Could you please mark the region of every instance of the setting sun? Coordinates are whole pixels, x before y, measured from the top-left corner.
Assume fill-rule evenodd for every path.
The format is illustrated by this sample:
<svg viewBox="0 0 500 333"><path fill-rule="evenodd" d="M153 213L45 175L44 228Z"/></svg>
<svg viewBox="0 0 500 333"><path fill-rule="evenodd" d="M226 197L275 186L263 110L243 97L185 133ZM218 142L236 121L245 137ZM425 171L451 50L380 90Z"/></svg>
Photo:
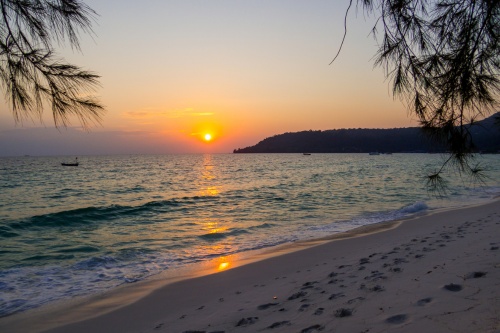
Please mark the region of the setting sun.
<svg viewBox="0 0 500 333"><path fill-rule="evenodd" d="M211 141L212 139L212 135L208 133L204 135L204 140L207 141Z"/></svg>

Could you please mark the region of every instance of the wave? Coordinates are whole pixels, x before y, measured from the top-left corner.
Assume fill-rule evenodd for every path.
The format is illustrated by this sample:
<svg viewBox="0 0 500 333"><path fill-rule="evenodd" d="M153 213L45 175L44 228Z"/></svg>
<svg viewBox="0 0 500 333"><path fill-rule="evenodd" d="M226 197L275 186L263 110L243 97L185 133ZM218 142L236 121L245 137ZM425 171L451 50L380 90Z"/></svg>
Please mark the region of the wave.
<svg viewBox="0 0 500 333"><path fill-rule="evenodd" d="M247 228L251 230L256 229L264 229L271 228L277 226L276 224L270 223L265 223L258 225Z"/></svg>
<svg viewBox="0 0 500 333"><path fill-rule="evenodd" d="M402 215L404 216L414 214L421 212L427 211L429 208L427 204L424 202L420 201L406 206L394 212L395 215Z"/></svg>
<svg viewBox="0 0 500 333"><path fill-rule="evenodd" d="M0 237L3 238L7 238L16 237L20 236L19 233L14 232L12 229L7 226L0 226Z"/></svg>
<svg viewBox="0 0 500 333"><path fill-rule="evenodd" d="M198 238L208 241L217 241L226 238L230 236L236 236L244 234L249 234L250 232L246 230L242 229L235 229L229 232L223 232L211 233L200 235L199 234Z"/></svg>
<svg viewBox="0 0 500 333"><path fill-rule="evenodd" d="M204 234L197 237L199 238L208 241L217 241L223 239L227 237L227 234L225 233L211 233L207 234Z"/></svg>
<svg viewBox="0 0 500 333"><path fill-rule="evenodd" d="M7 189L11 189L19 187L22 187L22 185L18 184L2 184L1 183L0 188Z"/></svg>
<svg viewBox="0 0 500 333"><path fill-rule="evenodd" d="M74 264L72 268L78 270L86 270L91 269L97 267L103 267L108 268L118 266L118 262L116 258L109 256L101 256L99 257L94 257L83 260Z"/></svg>
<svg viewBox="0 0 500 333"><path fill-rule="evenodd" d="M37 255L25 258L20 261L34 262L39 263L37 262L46 261L62 261L75 258L75 256L73 255L52 255L49 254L45 255Z"/></svg>
<svg viewBox="0 0 500 333"><path fill-rule="evenodd" d="M396 210L381 212L370 213L355 217L349 220L336 221L330 224L308 228L308 230L315 232L319 231L322 232L335 233L349 230L357 227L362 226L384 222L392 221L405 218L423 213L429 209L428 205L424 201L419 201L414 203L406 205Z"/></svg>
<svg viewBox="0 0 500 333"><path fill-rule="evenodd" d="M249 234L250 232L246 230L242 229L235 229L231 231L227 235L234 236L245 234Z"/></svg>
<svg viewBox="0 0 500 333"><path fill-rule="evenodd" d="M401 208L396 210L385 212L381 212L370 214L366 216L356 219L361 225L377 223L381 222L392 221L404 218L421 213L425 212L429 209L428 205L424 201L420 201L404 206Z"/></svg>
<svg viewBox="0 0 500 333"><path fill-rule="evenodd" d="M99 252L100 250L99 248L91 246L77 246L79 247L74 247L65 249L61 249L56 252L63 253L82 253Z"/></svg>
<svg viewBox="0 0 500 333"><path fill-rule="evenodd" d="M70 210L34 216L17 221L9 223L0 228L0 237L6 238L19 236L15 230L28 230L33 228L54 227L78 227L82 225L89 226L93 224L146 214L153 212L158 213L162 213L177 209L183 209L183 207L188 207L201 201L210 201L217 200L209 196L195 196L193 197L185 197L178 199L151 201L138 206L116 205L97 207L92 206Z"/></svg>

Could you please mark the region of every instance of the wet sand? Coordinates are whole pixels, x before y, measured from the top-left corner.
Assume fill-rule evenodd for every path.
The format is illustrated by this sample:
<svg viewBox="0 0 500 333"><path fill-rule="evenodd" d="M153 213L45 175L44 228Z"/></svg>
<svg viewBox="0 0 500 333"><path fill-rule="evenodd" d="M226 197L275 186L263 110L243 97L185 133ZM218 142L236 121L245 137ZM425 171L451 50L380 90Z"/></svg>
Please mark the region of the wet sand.
<svg viewBox="0 0 500 333"><path fill-rule="evenodd" d="M158 287L164 280L131 288L123 288L89 301L62 309L38 311L0 319L0 332L211 332L379 332L499 332L500 326L500 200L483 205L440 212L404 221L380 224L325 239L291 245L263 255L257 261L214 274L177 281ZM130 300L139 296L143 297L129 305Z"/></svg>

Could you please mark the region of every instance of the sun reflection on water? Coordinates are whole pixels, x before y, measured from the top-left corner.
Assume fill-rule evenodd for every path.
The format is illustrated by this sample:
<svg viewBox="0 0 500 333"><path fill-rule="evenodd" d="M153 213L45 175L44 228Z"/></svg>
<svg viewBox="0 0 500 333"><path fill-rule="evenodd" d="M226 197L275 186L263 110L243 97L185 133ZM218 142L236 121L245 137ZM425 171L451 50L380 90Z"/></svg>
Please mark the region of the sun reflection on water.
<svg viewBox="0 0 500 333"><path fill-rule="evenodd" d="M226 261L219 263L218 267L218 271L221 271L227 269L230 265L230 263Z"/></svg>
<svg viewBox="0 0 500 333"><path fill-rule="evenodd" d="M202 229L208 231L210 234L221 233L225 232L227 229L227 227L225 227L219 226L219 222L215 221L206 221L208 222L203 222L204 225Z"/></svg>
<svg viewBox="0 0 500 333"><path fill-rule="evenodd" d="M212 155L206 153L203 160L203 168L201 172L199 194L205 196L216 196L220 194L221 190L221 186L217 184L218 176L218 171L212 160Z"/></svg>
<svg viewBox="0 0 500 333"><path fill-rule="evenodd" d="M200 194L201 194L205 196L215 196L219 194L220 194L220 192L217 186L211 186L204 189L200 190Z"/></svg>
<svg viewBox="0 0 500 333"><path fill-rule="evenodd" d="M214 269L219 272L230 268L231 262L228 257L224 256L230 250L231 246L230 242L226 237L225 233L229 230L228 223L219 217L211 216L210 211L207 211L207 216L201 221L200 226L206 235L205 239L209 240L213 244L207 244L202 247L206 255L223 255L212 262L210 270ZM211 154L205 154L203 158L203 163L198 180L198 191L201 196L216 196L220 195L222 190L220 178L222 177L220 167Z"/></svg>

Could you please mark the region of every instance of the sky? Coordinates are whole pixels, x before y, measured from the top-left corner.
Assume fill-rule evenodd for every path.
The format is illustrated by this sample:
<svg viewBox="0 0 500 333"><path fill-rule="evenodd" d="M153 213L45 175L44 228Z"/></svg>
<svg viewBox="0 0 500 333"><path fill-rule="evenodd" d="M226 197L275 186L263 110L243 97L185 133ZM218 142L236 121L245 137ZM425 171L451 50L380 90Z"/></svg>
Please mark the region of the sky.
<svg viewBox="0 0 500 333"><path fill-rule="evenodd" d="M417 122L407 112L403 104L393 97L382 68L374 66L373 58L377 49L377 41L369 34L375 20L353 7L348 17L348 32L340 56L329 66L340 45L344 31L344 17L349 1L319 0L149 0L143 1L119 0L85 0L87 4L99 14L93 26L94 35L81 35L81 52L75 51L68 46L59 48L59 55L69 62L99 74L101 86L94 92L107 109L101 123L86 132L75 118L67 128L55 128L49 108L44 111L42 124L36 119L16 123L4 95L0 96L0 156L45 155L146 154L185 153L230 153L233 149L251 146L270 136L287 132L349 128L386 128L416 126ZM208 142L202 139L209 132L213 138Z"/></svg>

